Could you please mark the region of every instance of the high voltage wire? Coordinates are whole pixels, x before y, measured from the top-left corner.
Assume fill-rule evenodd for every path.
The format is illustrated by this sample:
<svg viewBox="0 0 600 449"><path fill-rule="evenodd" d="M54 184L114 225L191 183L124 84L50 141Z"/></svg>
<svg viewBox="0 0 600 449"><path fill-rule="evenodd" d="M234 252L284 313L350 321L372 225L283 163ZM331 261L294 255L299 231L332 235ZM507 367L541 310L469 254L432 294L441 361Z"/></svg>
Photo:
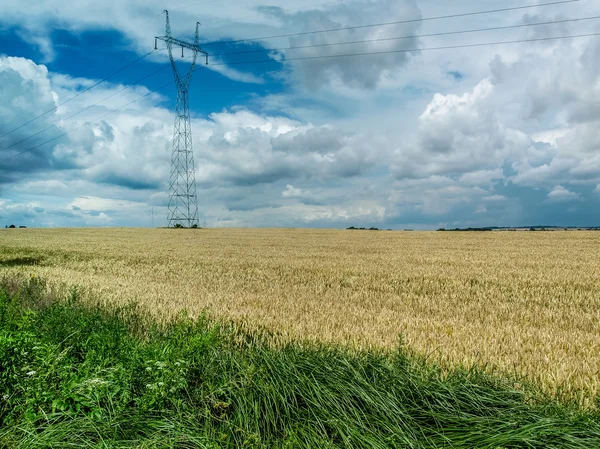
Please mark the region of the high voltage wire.
<svg viewBox="0 0 600 449"><path fill-rule="evenodd" d="M121 72L156 52L156 49L140 57L116 71L107 77L97 82L91 86L79 92L75 95L71 97L52 108L48 110L28 121L6 133L1 136L0 135L0 139L5 137L53 111L55 111L59 107L69 102L96 87Z"/></svg>
<svg viewBox="0 0 600 449"><path fill-rule="evenodd" d="M162 67L126 86L108 96L97 102L90 105L70 116L64 119L61 119L61 121L65 121L72 118L111 98L118 94L135 86L141 82L149 78L159 72L169 67L170 62ZM45 128L32 135L31 135L4 148L0 149L0 153L14 147L56 126L58 122ZM189 58L189 57L179 59L181 60ZM41 114L38 118L42 116ZM72 97L72 99L76 97Z"/></svg>
<svg viewBox="0 0 600 449"><path fill-rule="evenodd" d="M251 41L264 40L287 37L324 33L356 29L362 29L383 26L453 18L519 10L579 2L581 0L561 0L552 2L534 5L530 5L464 13L425 18L418 18L392 22L388 22L355 26L324 30L318 30L256 38L235 40L231 41L214 41L203 44L203 46L208 45L238 43ZM1 139L7 136L64 105L65 104L94 88L121 72L156 52L157 49L138 58L100 81L69 98L63 102L4 134L0 138ZM342 2L338 0L334 2L328 2L321 5ZM211 0L204 3L210 3L215 0Z"/></svg>
<svg viewBox="0 0 600 449"><path fill-rule="evenodd" d="M368 52L344 54L339 54L319 56L314 56L287 58L281 61L277 61L273 59L258 60L252 61L238 61L223 63L211 64L211 66L218 65L231 65L259 63L295 61L334 58L339 58L359 56L378 55L404 53L408 53L426 51L444 50L481 47L508 44L526 43L567 39L572 39L586 37L600 36L600 33L589 33L587 34L540 38L505 41L501 41L482 43L447 46L433 47L409 49L383 51L375 52Z"/></svg>
<svg viewBox="0 0 600 449"><path fill-rule="evenodd" d="M428 37L457 34L462 34L487 31L553 24L596 19L600 16L575 19L569 19L547 22L469 30L390 38L385 38L347 42L290 47L286 48L266 50L265 49L224 53L213 55L218 56L288 50L353 44L382 41L387 41L423 37ZM365 28L420 21L435 20L517 10L561 4L578 2L580 0L562 0L549 3L540 4L448 15L435 17L413 19L401 21L365 25L327 30L321 30L258 38L263 40L284 37ZM533 39L516 41L476 44L430 48L384 51L308 57L286 58L285 61L332 58L398 53L473 47L508 43L527 42L533 42ZM99 85L136 63L158 51L154 50L133 61L110 75L66 100L55 107L44 112L36 117L4 134L0 138L4 137L42 117ZM89 106L67 118L65 120L72 118L144 80L169 66L165 66L140 79L105 98ZM212 65L223 65L278 62L271 59L252 61L242 61L211 64ZM52 125L26 138L12 144L0 150L0 152L7 150L56 126ZM245 39L236 41L214 42L223 44L227 43L249 41L254 39ZM324 3L327 4L340 3L340 1Z"/></svg>
<svg viewBox="0 0 600 449"><path fill-rule="evenodd" d="M480 32L503 30L522 28L537 26L592 20L600 19L600 15L581 18L569 19L532 23L476 29L445 32L426 34L401 36L397 37L379 38L351 41L332 43L317 44L270 49L245 50L213 54L210 56L220 56L246 54L259 53L266 53L276 51L281 51L301 49L324 47L342 45L389 41L417 38L445 36L448 35L456 35Z"/></svg>
<svg viewBox="0 0 600 449"><path fill-rule="evenodd" d="M115 109L111 110L105 114L90 121L86 122L81 125L53 138L28 149L15 154L1 160L0 162L4 162L9 160L20 155L27 153L36 149L42 146L52 142L86 126L87 126L112 114L117 111L122 109L147 97L152 94L157 92L161 90L169 85L174 83L176 81L171 81L158 88L149 92L142 96L130 102Z"/></svg>
<svg viewBox="0 0 600 449"><path fill-rule="evenodd" d="M420 22L447 19L480 15L528 9L579 2L581 0L561 0L552 2L539 4L480 11L439 16L424 18L407 19L405 20L372 24L344 27L321 30L317 30L268 36L262 37L249 38L226 41L215 41L202 44L203 46L210 45L219 45L239 43L253 41L257 41L314 34L351 30L394 25Z"/></svg>
<svg viewBox="0 0 600 449"><path fill-rule="evenodd" d="M585 34L518 40L459 45L455 46L433 47L408 50L402 50L345 54L322 56L303 57L286 59L285 61L321 59L344 57L354 57L372 55L413 52L454 49L501 45L506 44L526 43L588 37L600 36L600 33L590 33ZM34 150L40 147L72 133L73 132L104 118L152 94L157 92L176 82L173 80L147 93L141 97L117 108L111 110L103 115L85 123L71 130L35 146L0 160L0 163L7 161L16 157ZM221 65L248 64L270 62L278 62L274 60L270 59L269 60L249 61L242 61L231 63L224 63L210 64L213 66ZM197 67L194 72L204 68L206 67Z"/></svg>
<svg viewBox="0 0 600 449"><path fill-rule="evenodd" d="M348 2L353 0L336 0L334 1L330 1L323 3L315 4L297 8L287 9L282 9L281 12L292 12L307 9L335 4ZM216 24L223 23L230 21L230 20L223 19L209 23L209 28ZM248 15L242 17L239 19L235 19L234 22L238 22L246 18L253 17ZM182 38L184 36L179 34L178 38Z"/></svg>

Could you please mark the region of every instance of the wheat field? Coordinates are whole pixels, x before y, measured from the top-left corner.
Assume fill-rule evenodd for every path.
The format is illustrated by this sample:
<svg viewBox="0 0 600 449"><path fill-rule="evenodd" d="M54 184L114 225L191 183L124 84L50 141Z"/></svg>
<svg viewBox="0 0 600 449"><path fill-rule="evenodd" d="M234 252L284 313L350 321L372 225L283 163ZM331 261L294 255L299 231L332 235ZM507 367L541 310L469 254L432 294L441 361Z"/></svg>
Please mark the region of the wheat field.
<svg viewBox="0 0 600 449"><path fill-rule="evenodd" d="M71 230L0 230L0 276L15 271L38 275L62 285L80 285L112 304L136 301L158 321L169 321L184 311L195 316L204 312L220 319L232 320L245 330L271 330L279 341L297 340L344 344L362 348L395 348L401 341L409 348L444 366L484 366L491 370L528 377L549 392L590 401L600 390L600 232L502 232L470 233L307 230L253 230L219 229L201 230L75 229Z"/></svg>

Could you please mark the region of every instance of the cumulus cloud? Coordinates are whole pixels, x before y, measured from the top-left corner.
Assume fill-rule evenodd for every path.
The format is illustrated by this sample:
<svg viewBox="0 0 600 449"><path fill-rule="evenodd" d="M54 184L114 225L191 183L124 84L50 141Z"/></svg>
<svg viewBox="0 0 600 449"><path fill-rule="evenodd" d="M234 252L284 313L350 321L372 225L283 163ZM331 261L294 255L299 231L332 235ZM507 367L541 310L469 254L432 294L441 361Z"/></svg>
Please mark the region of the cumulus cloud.
<svg viewBox="0 0 600 449"><path fill-rule="evenodd" d="M285 189L282 193L282 198L294 200L303 204L310 205L315 205L322 206L326 205L332 201L332 195L322 191L316 192L309 190L294 187L293 185L288 184Z"/></svg>
<svg viewBox="0 0 600 449"><path fill-rule="evenodd" d="M226 65L219 65L221 61L212 59L211 65L208 65L209 69L213 70L223 75L232 80L246 83L257 84L263 84L266 82L263 78L248 72L244 72L230 67Z"/></svg>
<svg viewBox="0 0 600 449"><path fill-rule="evenodd" d="M519 130L508 128L501 123L493 103L494 87L489 80L485 79L472 90L462 95L451 94L447 95L436 94L419 118L416 139L411 144L404 145L396 151L392 171L398 179L416 179L442 175L460 178L465 185L488 185L495 180L503 178L503 162L513 154L524 151L530 144L527 135Z"/></svg>
<svg viewBox="0 0 600 449"><path fill-rule="evenodd" d="M38 146L51 137L61 133L61 128L52 126L57 122L57 113L51 110L57 105L58 97L52 88L48 76L47 68L24 58L0 57L0 82L3 86L0 96L0 136L0 159L4 160L0 166L0 184L13 181L26 173L46 169L60 162L48 157L55 145ZM10 157L22 152L26 152L19 161L13 159L5 160ZM28 123L31 119L46 111L50 112L34 122ZM45 133L35 136L42 131Z"/></svg>
<svg viewBox="0 0 600 449"><path fill-rule="evenodd" d="M323 86L345 86L361 89L372 89L378 87L386 77L404 67L411 56L402 50L418 48L419 42L418 38L378 41L373 40L416 34L420 27L418 20L401 25L382 27L348 29L332 33L307 34L288 38L290 47L312 47L286 51L284 58L299 59L288 64L293 68L292 79L312 89L317 89ZM363 25L369 23L389 22L391 16L396 21L417 19L422 15L414 0L401 1L389 0L374 2L367 0L338 3L324 10L309 10L286 12L280 7L263 7L258 10L280 21L283 29L300 32L318 29L337 29ZM368 53L372 52L391 52L387 54L366 58L339 58L335 55L347 54ZM342 42L356 42L358 41L371 41L346 45L327 45Z"/></svg>
<svg viewBox="0 0 600 449"><path fill-rule="evenodd" d="M243 110L231 113L227 112L211 114L210 121L199 122L197 128L209 135L202 142L198 153L199 165L199 182L204 185L211 185L215 183L226 183L243 186L276 182L283 179L312 179L351 178L365 173L374 165L377 158L377 149L372 147L367 136L351 133L325 125L321 127L301 123L282 117L266 117Z"/></svg>
<svg viewBox="0 0 600 449"><path fill-rule="evenodd" d="M303 193L302 189L294 188L294 186L288 184L285 189L282 193L282 197L285 198L301 198L303 194Z"/></svg>
<svg viewBox="0 0 600 449"><path fill-rule="evenodd" d="M578 193L572 192L562 186L558 185L553 188L549 193L547 197L549 202L569 202L577 200L581 197Z"/></svg>
<svg viewBox="0 0 600 449"><path fill-rule="evenodd" d="M502 202L507 201L507 197L506 197L502 195L492 195L483 198L483 201L488 202Z"/></svg>

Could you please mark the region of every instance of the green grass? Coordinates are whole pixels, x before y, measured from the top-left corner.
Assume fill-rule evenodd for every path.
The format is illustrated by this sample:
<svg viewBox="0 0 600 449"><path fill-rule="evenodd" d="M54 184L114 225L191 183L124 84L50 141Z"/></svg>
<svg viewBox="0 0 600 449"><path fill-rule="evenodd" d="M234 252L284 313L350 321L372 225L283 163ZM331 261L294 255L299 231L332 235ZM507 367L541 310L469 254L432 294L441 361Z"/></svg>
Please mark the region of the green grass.
<svg viewBox="0 0 600 449"><path fill-rule="evenodd" d="M81 305L75 291L67 299L48 294L43 281L30 279L24 281L6 280L0 285L0 448L440 448L600 448L600 422L597 412L551 401L530 387L515 388L514 383L475 372L458 370L449 374L407 355L400 347L395 353L356 353L342 348L293 345L273 349L259 336L241 335L229 326L218 326L204 319L193 322L183 319L166 329L143 325L145 318L133 307L113 311Z"/></svg>

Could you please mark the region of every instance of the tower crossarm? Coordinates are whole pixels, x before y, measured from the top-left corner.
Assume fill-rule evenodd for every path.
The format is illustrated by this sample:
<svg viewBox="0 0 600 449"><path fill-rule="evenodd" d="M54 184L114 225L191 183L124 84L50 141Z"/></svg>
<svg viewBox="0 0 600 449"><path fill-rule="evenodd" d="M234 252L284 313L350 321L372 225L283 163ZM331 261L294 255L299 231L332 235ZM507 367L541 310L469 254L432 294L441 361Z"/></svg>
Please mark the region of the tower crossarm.
<svg viewBox="0 0 600 449"><path fill-rule="evenodd" d="M199 45L186 42L179 39L168 36L156 36L155 39L163 41L169 45L173 46L177 46L191 50L194 52L205 55L206 57L206 62L208 65L208 53L202 49Z"/></svg>

